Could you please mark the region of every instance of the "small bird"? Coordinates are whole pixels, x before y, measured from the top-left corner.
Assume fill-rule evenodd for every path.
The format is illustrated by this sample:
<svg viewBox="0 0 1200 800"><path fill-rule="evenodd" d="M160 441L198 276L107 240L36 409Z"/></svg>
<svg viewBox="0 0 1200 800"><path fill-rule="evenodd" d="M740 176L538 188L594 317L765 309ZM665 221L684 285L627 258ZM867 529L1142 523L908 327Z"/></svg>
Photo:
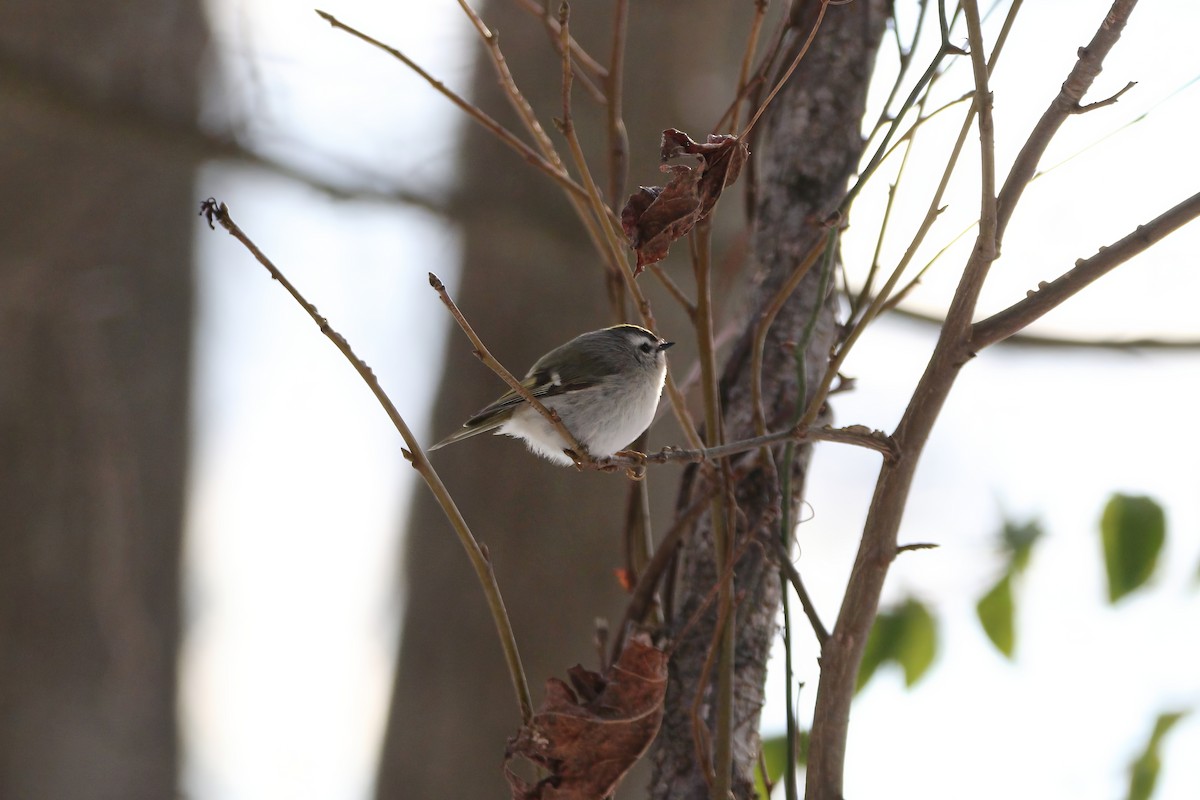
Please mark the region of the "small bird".
<svg viewBox="0 0 1200 800"><path fill-rule="evenodd" d="M594 458L612 455L636 439L652 423L666 376L666 350L674 344L639 326L624 324L585 333L543 355L530 369L521 383L548 408L556 411L565 425ZM517 393L509 391L465 421L463 428L430 447L429 451L490 431L524 440L531 451L561 466L574 464L565 451L569 446L551 424Z"/></svg>

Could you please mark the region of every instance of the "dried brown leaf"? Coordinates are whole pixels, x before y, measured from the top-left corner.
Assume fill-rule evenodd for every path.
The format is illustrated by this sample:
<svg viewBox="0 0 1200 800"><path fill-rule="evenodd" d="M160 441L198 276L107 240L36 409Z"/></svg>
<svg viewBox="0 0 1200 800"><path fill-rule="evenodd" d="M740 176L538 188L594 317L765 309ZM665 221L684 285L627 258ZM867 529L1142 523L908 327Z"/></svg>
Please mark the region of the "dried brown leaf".
<svg viewBox="0 0 1200 800"><path fill-rule="evenodd" d="M725 187L735 182L749 153L745 144L734 135L722 134L709 135L704 143L697 143L681 131L669 129L662 132L661 157L664 162L685 155L696 156L699 162L695 167L679 164L664 164L659 169L672 176L665 186L642 187L630 197L621 213L622 228L637 253L637 274L647 266L665 258L672 242L688 234L695 224L711 213Z"/></svg>
<svg viewBox="0 0 1200 800"><path fill-rule="evenodd" d="M505 759L505 770L513 800L600 800L610 795L630 768L646 750L661 726L667 674L667 655L652 645L645 634L636 634L627 641L618 660L602 675L576 666L569 673L574 689L555 677L547 680L544 701L530 723L522 727L509 742ZM512 772L509 763L517 754L550 771L550 775L531 785Z"/></svg>

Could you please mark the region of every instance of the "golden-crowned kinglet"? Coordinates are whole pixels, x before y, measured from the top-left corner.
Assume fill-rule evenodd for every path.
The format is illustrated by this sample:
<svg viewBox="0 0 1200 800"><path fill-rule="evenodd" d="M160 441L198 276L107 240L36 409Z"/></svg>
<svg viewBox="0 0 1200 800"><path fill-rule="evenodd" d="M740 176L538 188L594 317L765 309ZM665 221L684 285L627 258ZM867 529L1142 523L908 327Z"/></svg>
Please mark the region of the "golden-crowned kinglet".
<svg viewBox="0 0 1200 800"><path fill-rule="evenodd" d="M582 334L541 357L529 370L522 384L548 408L556 411L564 424L594 457L610 456L636 439L652 422L666 377L666 350L673 345L644 328L628 323ZM449 444L489 431L525 440L530 450L560 465L573 464L564 451L569 446L558 433L536 410L511 390L469 418L459 430L428 449L435 450Z"/></svg>

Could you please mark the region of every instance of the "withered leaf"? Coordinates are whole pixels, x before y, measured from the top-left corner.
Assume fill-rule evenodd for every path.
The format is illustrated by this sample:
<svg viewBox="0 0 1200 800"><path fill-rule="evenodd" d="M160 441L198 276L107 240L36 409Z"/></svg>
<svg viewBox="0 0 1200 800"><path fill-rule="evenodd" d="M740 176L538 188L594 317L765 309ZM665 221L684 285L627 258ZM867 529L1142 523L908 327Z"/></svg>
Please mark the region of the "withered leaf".
<svg viewBox="0 0 1200 800"><path fill-rule="evenodd" d="M673 129L663 131L661 143L661 158L665 162L682 155L696 156L700 162L694 167L680 164L662 165L659 170L671 175L666 186L642 187L630 197L621 213L622 228L637 253L637 275L647 266L665 258L673 241L687 235L696 223L710 214L725 187L735 182L749 153L747 147L737 136L726 134L709 135L704 143L695 142L683 132Z"/></svg>
<svg viewBox="0 0 1200 800"><path fill-rule="evenodd" d="M574 689L555 677L547 680L544 701L530 723L521 727L508 744L505 757L505 773L510 786L512 800L600 800L609 796L632 766L650 746L661 724L667 676L667 655L652 645L645 634L636 634L627 641L617 661L602 675L576 666L569 673ZM551 774L531 785L512 772L509 763L517 754L547 769Z"/></svg>

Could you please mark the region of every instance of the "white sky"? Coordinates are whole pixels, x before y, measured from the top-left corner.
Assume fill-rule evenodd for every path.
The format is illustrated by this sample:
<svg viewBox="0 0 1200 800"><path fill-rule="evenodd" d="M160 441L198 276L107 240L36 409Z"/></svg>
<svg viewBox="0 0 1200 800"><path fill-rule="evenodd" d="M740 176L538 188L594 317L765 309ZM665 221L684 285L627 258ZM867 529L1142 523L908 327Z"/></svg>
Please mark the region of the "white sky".
<svg viewBox="0 0 1200 800"><path fill-rule="evenodd" d="M1200 356L994 350L965 369L924 456L901 539L942 543L937 551L906 554L891 572L884 600L915 595L933 607L941 625L941 652L927 679L909 692L893 669L882 669L855 705L848 765L847 796L1116 797L1124 791L1126 768L1160 711L1200 707L1200 594L1193 579L1200 559L1196 408ZM198 228L199 308L188 543L188 636L182 657L187 796L199 800L356 800L368 796L391 683L397 614L394 598L400 522L412 483L391 425L341 355L234 241ZM452 175L454 111L428 87L381 54L329 28L306 5L275 0L211 0L217 55L238 92L231 117L272 155L346 184L371 175L437 188ZM1108 62L1092 100L1139 80L1117 106L1070 120L1046 164L1066 159L1150 109L1150 117L1101 143L1035 184L1012 225L980 310L996 310L1195 191L1200 184L1196 139L1200 84L1169 97L1200 73L1196 41L1200 7L1145 2ZM198 176L198 196L214 194L375 370L415 431L427 431L428 403L447 327L424 279L430 267L452 283L459 251L449 225L411 208L337 200L268 171L213 163ZM1200 337L1196 305L1200 227L1193 224L1047 317L1037 330L1055 334ZM1001 172L1106 10L1107 1L1027 3L994 81ZM822 445L809 484L813 519L801 529L802 571L830 625L877 472L878 458L857 450ZM1165 561L1152 588L1111 609L1105 602L1096 520L1110 491L1153 494L1167 505L1169 532ZM881 325L864 338L847 367L859 390L836 399L838 422L893 427L932 347L930 332L900 321ZM324 8L401 49L456 88L468 85L471 31L454 4L343 2ZM994 535L1004 515L1041 518L1048 532L1020 586L1017 659L1009 664L990 647L973 616L974 603L995 578ZM1181 721L1167 740L1159 798L1200 798L1200 714ZM913 296L911 306L936 313L952 288L969 236ZM932 238L931 254L972 219L976 190L963 178ZM928 202L928 185L915 179L890 228L893 259ZM850 270L870 259L873 201L867 197L845 242ZM782 685L775 679L763 721L769 731L782 725ZM814 651L805 644L798 651L799 676L815 688ZM913 158L911 175L932 173L934 161ZM802 716L811 714L812 688L802 693ZM936 157L938 125L923 149Z"/></svg>

